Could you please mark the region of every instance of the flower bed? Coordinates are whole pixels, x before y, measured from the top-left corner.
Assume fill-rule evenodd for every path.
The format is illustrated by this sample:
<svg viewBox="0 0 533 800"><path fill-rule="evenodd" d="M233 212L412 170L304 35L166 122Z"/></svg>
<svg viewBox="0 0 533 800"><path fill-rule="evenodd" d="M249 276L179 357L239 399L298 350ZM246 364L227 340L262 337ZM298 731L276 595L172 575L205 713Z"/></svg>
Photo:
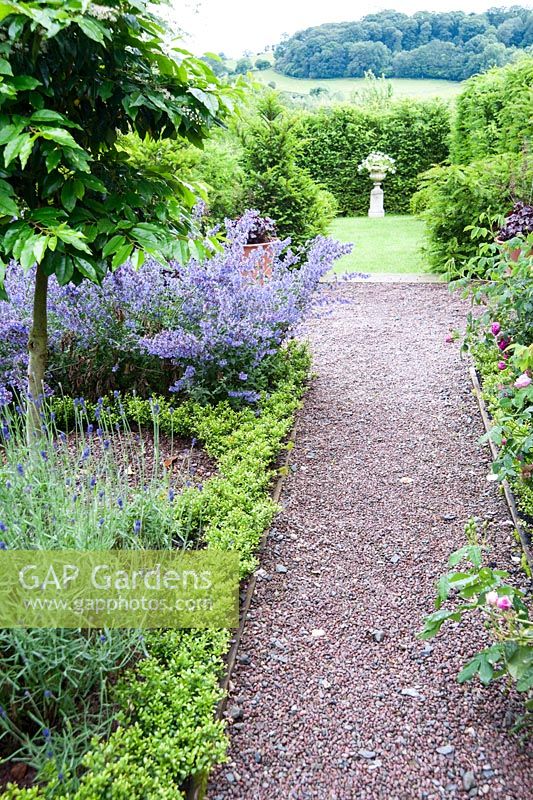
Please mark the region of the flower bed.
<svg viewBox="0 0 533 800"><path fill-rule="evenodd" d="M483 439L490 438L498 448L498 456L491 467L494 480L507 480L511 485L525 522L526 535L531 537L533 530L533 285L531 278L533 263L528 240L516 256L516 244L524 244L524 239L513 236L507 244L483 246L479 257L474 260L472 274L478 274L479 261L488 280L481 282L460 281L466 295L483 308L482 314L470 313L463 347L471 353L482 381L483 395L492 418L493 426ZM504 679L525 695L525 712L519 726L531 726L533 719L533 627L529 618L527 597L509 582L509 572L491 568L486 563L487 549L483 533L475 519L471 520L465 528L467 544L450 556L449 566L453 570L439 578L435 612L426 618L421 638L432 638L448 620L458 623L471 614L481 615L491 643L471 659L458 676L460 683L477 677L485 686L494 680ZM531 578L531 568L524 551L522 568ZM442 608L446 602L452 608Z"/></svg>
<svg viewBox="0 0 533 800"><path fill-rule="evenodd" d="M109 736L95 740L84 757L81 776L77 775L74 762L69 769L60 745L60 730L47 729L46 743L52 755L45 752L40 777L44 782L42 788L8 788L2 796L3 800L64 797L92 800L108 797L144 800L148 797L179 798L187 778L205 770L224 757L226 742L223 724L215 721L215 709L220 696L218 685L229 636L227 632L191 632L169 631L147 633L143 642L144 656L125 673L112 691L118 725ZM267 492L274 473L273 463L293 423L294 414L299 405L309 367L307 349L296 344L277 353L270 396L263 401L259 415L250 408L234 409L226 402L213 406L202 406L191 401L175 408L170 400L146 400L131 396L122 397L120 409L113 398L101 404L104 409L100 418L112 425L120 415L144 424L155 417L159 430L196 436L218 464L219 474L209 479L202 487L191 487L171 500L165 490L165 519L170 507L173 520L179 524L186 518L188 530L202 546L236 550L240 553L243 578L256 566L255 550L263 531L277 511ZM73 418L75 404L67 398L53 401L59 423ZM98 404L86 406L88 416L98 410ZM41 745L43 727L39 728L34 739Z"/></svg>

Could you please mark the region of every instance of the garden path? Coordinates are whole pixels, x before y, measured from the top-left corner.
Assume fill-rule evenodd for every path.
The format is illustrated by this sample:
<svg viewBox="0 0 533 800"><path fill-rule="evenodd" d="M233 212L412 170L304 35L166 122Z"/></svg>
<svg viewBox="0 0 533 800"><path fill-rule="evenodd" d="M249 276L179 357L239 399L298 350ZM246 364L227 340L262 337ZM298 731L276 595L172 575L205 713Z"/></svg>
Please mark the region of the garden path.
<svg viewBox="0 0 533 800"><path fill-rule="evenodd" d="M305 800L407 800L478 796L496 800L526 800L533 797L533 765L507 728L519 705L497 686L457 685L454 676L484 638L478 628L447 629L430 645L415 638L424 614L431 612L436 578L445 570L450 551L464 543L463 525L472 514L490 519L491 559L501 567L517 561L508 515L494 485L486 480L490 454L478 442L482 427L458 344L445 344L446 333L463 324L467 308L442 285L396 285L361 283L334 288L345 301L308 325L316 375L299 420L291 471L282 494L282 511L270 533L233 677L234 688L228 704L231 739L229 762L213 774L208 800Z"/></svg>

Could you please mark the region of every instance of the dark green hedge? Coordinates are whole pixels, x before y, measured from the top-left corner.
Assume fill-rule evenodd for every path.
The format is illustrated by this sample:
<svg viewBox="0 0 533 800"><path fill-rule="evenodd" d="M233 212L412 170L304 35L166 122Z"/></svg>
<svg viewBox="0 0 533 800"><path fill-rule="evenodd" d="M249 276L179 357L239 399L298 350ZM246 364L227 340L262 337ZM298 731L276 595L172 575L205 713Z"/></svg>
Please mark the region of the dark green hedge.
<svg viewBox="0 0 533 800"><path fill-rule="evenodd" d="M335 107L303 115L300 121L301 148L298 162L307 169L315 181L325 186L336 197L341 215L367 214L371 184L367 175L358 173L358 165L372 150L381 150L396 159L397 173L387 177L384 187L386 210L390 213L404 213L409 211L410 200L417 187L418 175L434 165L443 162L448 156L448 142L450 130L450 114L446 104L436 101L403 101L393 104L384 113L346 106Z"/></svg>
<svg viewBox="0 0 533 800"><path fill-rule="evenodd" d="M453 162L463 164L505 152L519 152L533 135L533 57L524 57L517 62L501 69L494 69L473 78L467 82L465 89L458 98L456 104L456 114L453 126L451 154Z"/></svg>

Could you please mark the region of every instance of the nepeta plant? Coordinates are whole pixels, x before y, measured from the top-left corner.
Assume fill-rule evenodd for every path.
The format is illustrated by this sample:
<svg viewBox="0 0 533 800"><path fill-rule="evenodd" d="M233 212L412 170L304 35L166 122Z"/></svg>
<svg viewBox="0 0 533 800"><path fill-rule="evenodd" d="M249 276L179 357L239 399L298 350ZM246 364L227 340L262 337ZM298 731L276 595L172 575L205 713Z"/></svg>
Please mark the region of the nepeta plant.
<svg viewBox="0 0 533 800"><path fill-rule="evenodd" d="M231 398L248 402L258 400L258 392L268 388L269 360L310 308L320 279L349 247L320 236L312 242L304 263L287 248L288 242L272 242L273 276L262 284L253 278L253 259L244 260L243 248L257 222L257 212L249 211L237 222L227 222L227 243L224 250L205 262L192 260L185 265L174 263L165 268L149 257L138 271L128 263L105 277L101 286L61 287L53 277L50 281L49 298L50 336L50 363L46 381L53 390L61 385L63 392L96 397L109 391L134 389L143 396L152 391L185 391L202 400ZM1 402L8 400L13 389L25 390L26 346L31 319L31 296L21 269L13 264L6 279L12 302L0 304L0 369L3 374Z"/></svg>
<svg viewBox="0 0 533 800"><path fill-rule="evenodd" d="M248 211L244 218L250 221L248 232L247 244L253 244L266 243L276 238L277 233L274 221L269 217L262 217L257 211Z"/></svg>

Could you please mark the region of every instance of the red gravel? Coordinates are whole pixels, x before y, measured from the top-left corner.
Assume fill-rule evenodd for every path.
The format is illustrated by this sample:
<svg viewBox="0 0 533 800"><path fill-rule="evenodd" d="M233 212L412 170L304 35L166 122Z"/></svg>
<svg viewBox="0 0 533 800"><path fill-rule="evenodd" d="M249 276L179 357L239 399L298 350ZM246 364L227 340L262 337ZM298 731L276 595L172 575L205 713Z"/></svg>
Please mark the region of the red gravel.
<svg viewBox="0 0 533 800"><path fill-rule="evenodd" d="M483 642L483 632L473 624L456 631L449 626L430 644L415 639L424 615L432 610L435 580L445 569L450 550L464 544L463 525L472 514L490 519L491 558L500 566L514 565L517 557L508 515L494 484L487 481L490 454L476 442L483 430L459 346L444 343L447 332L463 324L467 309L442 286L358 284L335 289L349 301L308 325L317 375L300 418L292 470L282 494L283 510L270 534L254 600L241 645L228 710L232 716L230 760L213 774L208 800L304 800L406 800L477 796L497 800L533 799L533 764L508 728L520 707L515 694L506 695L499 686L458 685L454 679L460 667Z"/></svg>

